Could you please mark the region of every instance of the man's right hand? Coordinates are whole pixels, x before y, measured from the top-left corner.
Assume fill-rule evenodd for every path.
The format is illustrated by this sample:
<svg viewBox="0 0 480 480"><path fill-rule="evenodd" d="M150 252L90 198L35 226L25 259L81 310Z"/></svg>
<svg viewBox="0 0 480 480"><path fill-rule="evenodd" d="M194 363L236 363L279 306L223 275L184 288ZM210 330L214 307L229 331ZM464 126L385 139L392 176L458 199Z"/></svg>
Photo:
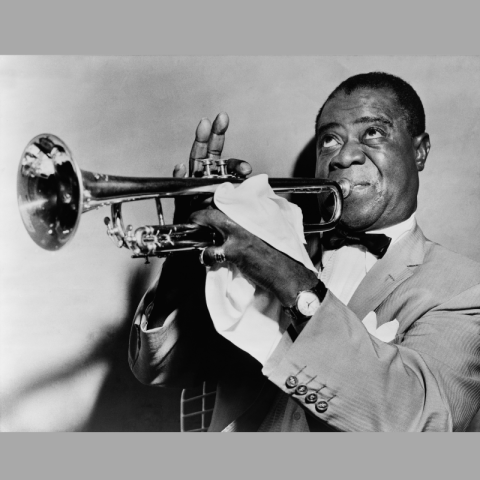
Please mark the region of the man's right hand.
<svg viewBox="0 0 480 480"><path fill-rule="evenodd" d="M193 143L190 155L189 162L188 176L202 176L203 168L202 160L210 156L220 159L225 141L225 133L229 124L229 117L225 112L219 113L212 124L208 118L203 118L198 125L196 130L194 143ZM175 208L174 223L184 223L194 211L207 208L211 201L211 196L205 201L205 197L190 196L176 199ZM252 171L250 164L244 161L235 159L229 159L227 163L227 172L241 178L247 177ZM173 177L182 178L187 176L187 170L184 163L175 165L173 173Z"/></svg>
<svg viewBox="0 0 480 480"><path fill-rule="evenodd" d="M154 305L148 319L148 329L161 327L166 318L181 305L185 306L185 285L189 284L190 294L192 289L204 298L205 269L198 260L198 250L170 256L164 264L155 296ZM196 130L195 138L190 155L188 176L200 176L203 169L201 160L211 155L220 157L223 149L226 131L228 127L229 119L227 113L220 113L212 124L207 118L201 120ZM212 198L205 200L205 196L197 198L193 196L181 196L176 199L173 223L177 224L187 222L193 212L207 208ZM252 169L248 163L240 160L232 159L227 162L227 171L239 177L244 178L250 174ZM187 169L185 164L177 164L174 169L173 176L179 178L187 177ZM199 289L195 289L199 284L203 286ZM199 268L191 268L194 264ZM186 265L188 269L188 277L186 273Z"/></svg>

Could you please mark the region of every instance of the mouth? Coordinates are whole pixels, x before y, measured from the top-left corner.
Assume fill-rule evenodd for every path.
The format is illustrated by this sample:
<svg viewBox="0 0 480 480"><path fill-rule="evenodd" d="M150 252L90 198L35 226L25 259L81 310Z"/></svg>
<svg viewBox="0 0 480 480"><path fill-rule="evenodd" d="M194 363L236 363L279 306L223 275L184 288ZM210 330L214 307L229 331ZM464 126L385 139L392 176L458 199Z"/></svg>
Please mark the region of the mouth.
<svg viewBox="0 0 480 480"><path fill-rule="evenodd" d="M352 188L355 189L362 189L367 188L371 186L371 183L367 182L353 182L352 184Z"/></svg>
<svg viewBox="0 0 480 480"><path fill-rule="evenodd" d="M349 183L350 187L346 196L344 193L344 200L350 199L354 202L356 198L357 199L363 198L365 196L369 196L374 186L372 182L365 180L350 180ZM341 179L340 182L345 182L345 180ZM340 180L335 180L338 182Z"/></svg>
<svg viewBox="0 0 480 480"><path fill-rule="evenodd" d="M335 181L341 185L346 183L349 187L350 192L354 190L359 190L367 188L372 186L372 183L370 181L362 180L358 180L356 181L345 178L333 178L331 179Z"/></svg>

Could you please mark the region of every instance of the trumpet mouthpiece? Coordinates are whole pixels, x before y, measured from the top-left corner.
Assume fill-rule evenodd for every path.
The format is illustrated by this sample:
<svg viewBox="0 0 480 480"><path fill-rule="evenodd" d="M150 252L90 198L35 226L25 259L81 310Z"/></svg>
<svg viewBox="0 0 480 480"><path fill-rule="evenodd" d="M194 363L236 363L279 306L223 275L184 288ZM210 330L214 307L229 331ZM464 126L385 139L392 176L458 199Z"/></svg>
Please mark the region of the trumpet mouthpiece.
<svg viewBox="0 0 480 480"><path fill-rule="evenodd" d="M338 183L342 191L343 197L344 199L348 197L350 195L351 191L351 184L349 180L345 179L341 179L336 183Z"/></svg>

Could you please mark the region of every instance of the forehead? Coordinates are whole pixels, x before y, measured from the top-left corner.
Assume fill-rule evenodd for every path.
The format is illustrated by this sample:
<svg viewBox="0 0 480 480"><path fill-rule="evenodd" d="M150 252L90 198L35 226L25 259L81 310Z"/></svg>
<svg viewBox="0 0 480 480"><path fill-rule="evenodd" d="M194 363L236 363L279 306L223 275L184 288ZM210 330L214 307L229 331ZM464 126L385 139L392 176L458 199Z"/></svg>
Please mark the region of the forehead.
<svg viewBox="0 0 480 480"><path fill-rule="evenodd" d="M325 104L319 122L318 127L330 123L337 123L341 125L352 123L361 118L366 117L383 117L395 124L403 119L403 114L393 93L385 89L361 89L348 94L341 92L337 94Z"/></svg>

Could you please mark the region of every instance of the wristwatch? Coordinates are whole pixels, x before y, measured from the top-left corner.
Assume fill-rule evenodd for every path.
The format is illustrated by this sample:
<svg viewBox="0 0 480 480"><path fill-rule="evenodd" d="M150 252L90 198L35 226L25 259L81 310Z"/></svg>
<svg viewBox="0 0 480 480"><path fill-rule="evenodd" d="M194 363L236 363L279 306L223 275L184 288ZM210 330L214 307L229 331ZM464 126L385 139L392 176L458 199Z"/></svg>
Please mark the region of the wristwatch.
<svg viewBox="0 0 480 480"><path fill-rule="evenodd" d="M300 323L309 320L316 312L320 306L326 294L327 290L323 282L319 280L317 284L311 289L298 292L295 302L292 306L287 307L283 307L286 312L296 323Z"/></svg>

